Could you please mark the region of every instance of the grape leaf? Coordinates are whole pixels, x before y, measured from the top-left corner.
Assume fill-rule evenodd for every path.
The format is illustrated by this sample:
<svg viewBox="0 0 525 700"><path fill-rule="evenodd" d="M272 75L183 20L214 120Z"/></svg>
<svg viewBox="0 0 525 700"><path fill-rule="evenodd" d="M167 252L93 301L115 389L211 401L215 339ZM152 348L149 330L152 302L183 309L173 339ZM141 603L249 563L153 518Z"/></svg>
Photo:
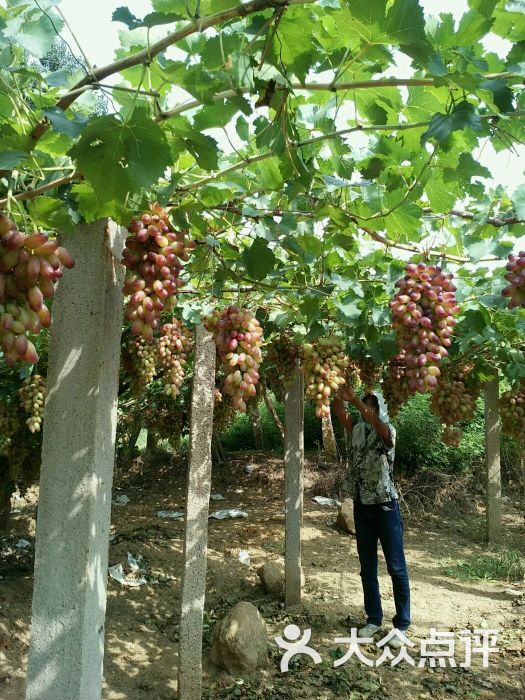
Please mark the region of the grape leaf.
<svg viewBox="0 0 525 700"><path fill-rule="evenodd" d="M474 105L466 101L459 102L450 114L445 114L439 113L434 115L430 121L429 128L421 137L421 144L424 145L429 139L433 138L439 143L444 142L453 131L462 130L467 127L478 132L481 128L481 121L478 113Z"/></svg>
<svg viewBox="0 0 525 700"><path fill-rule="evenodd" d="M85 129L78 143L71 148L69 153L91 185L100 202L124 199L128 193L135 193L154 184L164 173L171 160L170 151L163 130L150 119L146 109L138 107L127 122L119 121L115 116L104 116L93 119Z"/></svg>
<svg viewBox="0 0 525 700"><path fill-rule="evenodd" d="M20 15L14 20L9 21L4 32L5 36L10 38L34 56L41 57L45 55L52 47L55 41L58 33L62 30L64 22L60 16L54 12L49 16L42 14L36 19L24 20L24 15Z"/></svg>
<svg viewBox="0 0 525 700"><path fill-rule="evenodd" d="M38 219L40 225L45 229L54 230L60 232L73 232L75 229L75 223L67 206L64 201L50 197L42 196L28 202L28 208L33 217Z"/></svg>
<svg viewBox="0 0 525 700"><path fill-rule="evenodd" d="M270 250L266 241L261 238L256 238L252 245L242 253L242 261L250 277L256 280L263 280L273 269L276 261L275 254Z"/></svg>
<svg viewBox="0 0 525 700"><path fill-rule="evenodd" d="M521 219L525 219L525 184L522 184L515 190L512 196L512 199L517 216Z"/></svg>
<svg viewBox="0 0 525 700"><path fill-rule="evenodd" d="M28 154L22 151L8 150L2 150L0 153L0 168L3 169L10 170L16 167Z"/></svg>
<svg viewBox="0 0 525 700"><path fill-rule="evenodd" d="M63 110L56 106L43 111L44 115L51 123L56 132L68 135L73 139L79 138L89 119L80 115L74 115L73 119L68 118Z"/></svg>
<svg viewBox="0 0 525 700"><path fill-rule="evenodd" d="M141 20L131 13L128 7L122 6L113 11L112 20L115 22L121 22L127 25L129 29L135 29L141 27L145 27L149 28L160 25L167 24L183 19L185 15L178 13L169 13L153 12L148 14Z"/></svg>

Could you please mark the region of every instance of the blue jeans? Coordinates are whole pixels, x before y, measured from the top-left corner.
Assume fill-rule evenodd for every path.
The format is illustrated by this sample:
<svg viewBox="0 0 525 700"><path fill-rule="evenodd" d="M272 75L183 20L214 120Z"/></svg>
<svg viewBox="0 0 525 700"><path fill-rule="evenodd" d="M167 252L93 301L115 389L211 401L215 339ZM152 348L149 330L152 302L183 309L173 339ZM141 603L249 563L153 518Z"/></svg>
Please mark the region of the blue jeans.
<svg viewBox="0 0 525 700"><path fill-rule="evenodd" d="M381 504L365 505L358 501L354 501L354 516L356 532L357 548L361 568L360 572L364 596L364 605L368 623L381 626L383 615L378 579L378 561L377 544L380 540L389 573L392 579L396 613L393 619L394 628L405 630L410 626L410 587L403 546L403 534L404 528L397 499Z"/></svg>

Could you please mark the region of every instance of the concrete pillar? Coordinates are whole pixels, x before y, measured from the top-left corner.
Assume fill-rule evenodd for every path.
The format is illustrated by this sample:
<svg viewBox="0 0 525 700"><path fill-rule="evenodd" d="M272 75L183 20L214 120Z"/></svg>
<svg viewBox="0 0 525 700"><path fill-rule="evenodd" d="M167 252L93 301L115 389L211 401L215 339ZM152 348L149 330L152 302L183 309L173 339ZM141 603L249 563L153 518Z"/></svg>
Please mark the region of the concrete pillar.
<svg viewBox="0 0 525 700"><path fill-rule="evenodd" d="M298 605L301 601L302 588L301 581L301 530L303 514L304 445L304 397L303 374L298 368L294 381L286 390L285 403L285 580L285 600L287 606Z"/></svg>
<svg viewBox="0 0 525 700"><path fill-rule="evenodd" d="M486 475L486 524L487 542L492 543L498 543L501 539L501 481L500 458L500 429L499 406L499 381L497 377L486 384L484 393L485 403L485 453Z"/></svg>
<svg viewBox="0 0 525 700"><path fill-rule="evenodd" d="M62 241L74 257L76 265L60 280L54 302L49 357L37 528L31 637L26 700L95 700L101 696L112 476L114 463L118 384L123 304L122 289L124 270L120 262L127 231L110 221L106 220L78 227L74 233L62 236Z"/></svg>
<svg viewBox="0 0 525 700"><path fill-rule="evenodd" d="M185 522L184 557L181 598L178 673L178 700L200 700L202 692L202 640L207 561L208 522L212 467L211 447L213 432L213 422L216 348L212 335L199 324L196 334L194 369L190 424L190 445Z"/></svg>

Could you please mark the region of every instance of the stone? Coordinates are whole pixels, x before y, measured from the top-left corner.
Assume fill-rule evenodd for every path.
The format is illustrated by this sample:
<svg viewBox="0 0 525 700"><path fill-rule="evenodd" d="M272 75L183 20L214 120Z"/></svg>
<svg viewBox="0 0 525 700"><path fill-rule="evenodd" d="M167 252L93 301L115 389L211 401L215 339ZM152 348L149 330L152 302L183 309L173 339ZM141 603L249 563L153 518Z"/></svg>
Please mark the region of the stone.
<svg viewBox="0 0 525 700"><path fill-rule="evenodd" d="M266 592L281 599L284 599L285 581L285 570L284 565L270 560L256 570L259 576Z"/></svg>
<svg viewBox="0 0 525 700"><path fill-rule="evenodd" d="M355 535L355 527L353 511L353 502L352 498L345 498L338 510L338 513L336 521L336 527L337 527L345 532Z"/></svg>
<svg viewBox="0 0 525 700"><path fill-rule="evenodd" d="M238 603L229 611L224 619L216 624L212 635L210 657L211 663L235 676L250 674L266 665L268 661L268 631L264 620L256 607L250 603L242 601Z"/></svg>
<svg viewBox="0 0 525 700"><path fill-rule="evenodd" d="M265 590L269 594L274 596L279 599L285 600L285 566L283 562L272 561L268 561L258 568L257 572ZM304 574L301 568L300 577L301 590L304 586L305 582Z"/></svg>

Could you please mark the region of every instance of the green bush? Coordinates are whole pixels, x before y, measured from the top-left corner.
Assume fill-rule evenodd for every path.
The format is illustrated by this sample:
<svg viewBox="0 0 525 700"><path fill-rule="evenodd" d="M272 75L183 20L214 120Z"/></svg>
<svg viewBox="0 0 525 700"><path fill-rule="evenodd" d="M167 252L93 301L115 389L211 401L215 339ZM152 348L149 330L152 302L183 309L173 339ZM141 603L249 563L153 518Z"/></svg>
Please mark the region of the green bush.
<svg viewBox="0 0 525 700"><path fill-rule="evenodd" d="M478 402L475 419L461 426L464 432L460 447L451 449L441 441L441 424L438 418L431 414L429 408L429 395L416 394L412 396L393 422L397 430L396 467L409 475L420 469L429 469L452 473L459 473L479 466L484 454L484 439L483 404Z"/></svg>
<svg viewBox="0 0 525 700"><path fill-rule="evenodd" d="M478 401L474 420L461 425L464 435L458 448L449 448L441 441L441 423L429 410L430 395L416 394L410 398L393 422L397 430L396 459L395 470L409 476L420 470L435 470L451 474L463 474L470 471L483 473L484 446L484 419L482 398ZM230 428L221 438L226 451L253 450L255 446L249 415L237 414ZM520 450L515 441L503 435L502 440L502 475L505 482L519 479L519 468ZM322 443L321 421L316 417L313 402L305 401L305 449L312 451L317 450ZM262 402L260 406L265 449L280 452L283 448L282 441L270 414ZM333 425L340 452L344 455L343 432L338 420L333 416ZM284 406L277 402L275 410L284 423ZM358 419L357 411L351 410L354 420Z"/></svg>
<svg viewBox="0 0 525 700"><path fill-rule="evenodd" d="M222 437L223 446L227 451L246 450L254 450L255 446L250 417L246 414L237 413L230 427ZM322 441L321 422L316 416L313 404L307 401L305 405L304 425L305 443L305 450L315 450ZM264 444L266 450L283 451L283 444L277 428L266 406L261 402L260 407ZM284 405L280 403L274 403L278 417L284 424ZM337 436L340 431L333 421Z"/></svg>

